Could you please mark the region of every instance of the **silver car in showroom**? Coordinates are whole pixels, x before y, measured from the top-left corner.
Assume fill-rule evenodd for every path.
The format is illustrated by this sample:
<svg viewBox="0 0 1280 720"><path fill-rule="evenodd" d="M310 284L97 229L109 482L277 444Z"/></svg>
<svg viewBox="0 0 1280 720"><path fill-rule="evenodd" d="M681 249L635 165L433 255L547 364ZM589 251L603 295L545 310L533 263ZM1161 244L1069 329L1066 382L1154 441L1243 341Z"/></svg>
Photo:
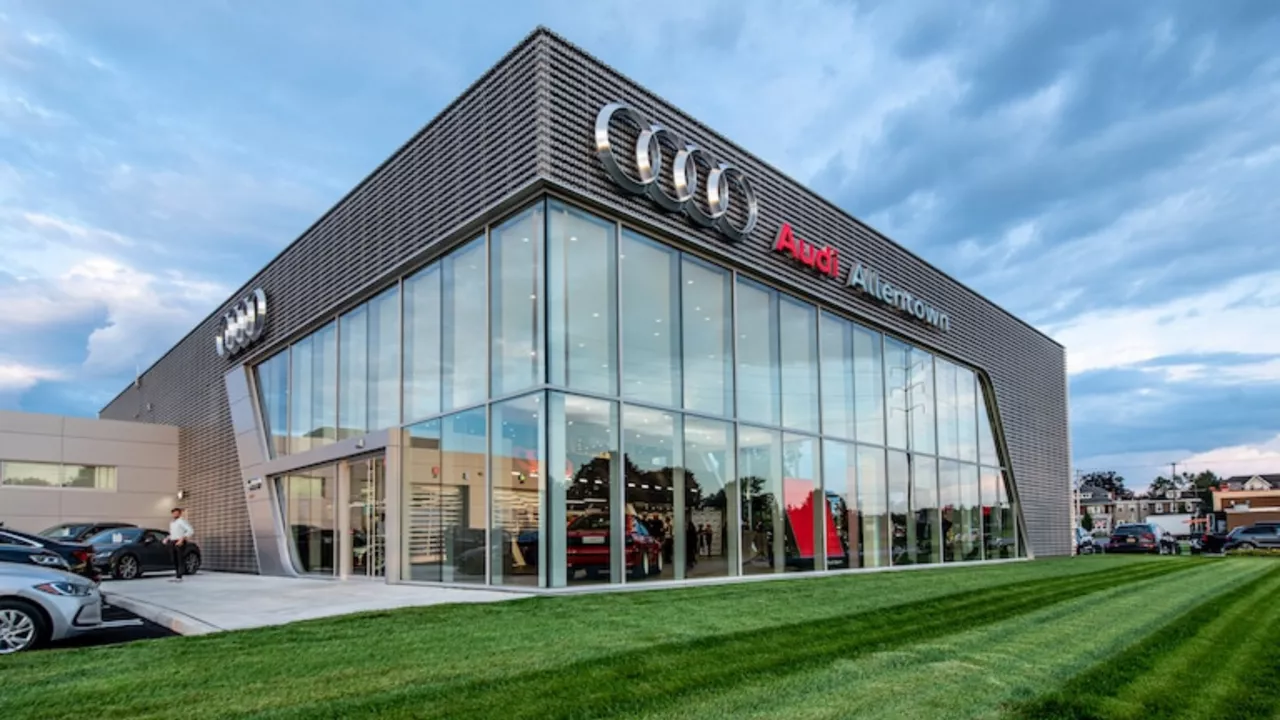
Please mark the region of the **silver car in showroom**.
<svg viewBox="0 0 1280 720"><path fill-rule="evenodd" d="M0 562L0 655L16 653L96 629L102 624L102 597L96 584L80 576L60 570L29 565Z"/></svg>

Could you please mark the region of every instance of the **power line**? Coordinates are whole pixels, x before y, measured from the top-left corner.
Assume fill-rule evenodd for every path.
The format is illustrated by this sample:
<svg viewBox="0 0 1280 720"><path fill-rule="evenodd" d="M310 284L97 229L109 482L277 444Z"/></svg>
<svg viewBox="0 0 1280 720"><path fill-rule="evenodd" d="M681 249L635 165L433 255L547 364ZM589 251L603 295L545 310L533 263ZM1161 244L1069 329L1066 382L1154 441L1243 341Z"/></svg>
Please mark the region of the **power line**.
<svg viewBox="0 0 1280 720"><path fill-rule="evenodd" d="M1195 468L1203 470L1212 470L1215 466L1219 467L1223 465L1262 464L1268 464L1276 468L1276 472L1280 472L1280 456L1271 458L1248 458L1234 459L1224 458L1207 461L1164 463L1157 461L1148 463L1117 465L1101 465L1087 468L1076 465L1077 470L1084 474L1099 472L1139 469L1144 470L1157 468L1165 464L1169 464L1183 467L1185 472Z"/></svg>

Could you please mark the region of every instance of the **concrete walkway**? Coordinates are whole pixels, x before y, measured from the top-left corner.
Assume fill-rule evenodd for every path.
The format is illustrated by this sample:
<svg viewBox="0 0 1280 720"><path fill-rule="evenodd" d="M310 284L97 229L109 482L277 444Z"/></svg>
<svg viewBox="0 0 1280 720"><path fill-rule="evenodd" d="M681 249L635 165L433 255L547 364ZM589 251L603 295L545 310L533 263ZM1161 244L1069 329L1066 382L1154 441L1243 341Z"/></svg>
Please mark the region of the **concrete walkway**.
<svg viewBox="0 0 1280 720"><path fill-rule="evenodd" d="M297 621L368 611L449 603L493 602L526 597L521 593L386 584L382 582L358 580L347 581L270 577L251 575L202 572L179 583L170 582L171 576L159 576L130 581L105 580L101 587L107 602L183 635L190 635L284 624Z"/></svg>

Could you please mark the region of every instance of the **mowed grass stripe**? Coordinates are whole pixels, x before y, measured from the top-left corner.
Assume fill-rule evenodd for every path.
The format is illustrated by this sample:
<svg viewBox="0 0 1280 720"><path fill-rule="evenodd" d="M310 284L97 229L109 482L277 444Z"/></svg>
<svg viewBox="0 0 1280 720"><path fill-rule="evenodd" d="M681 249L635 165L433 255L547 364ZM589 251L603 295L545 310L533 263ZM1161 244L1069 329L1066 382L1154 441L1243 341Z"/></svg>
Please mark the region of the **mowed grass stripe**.
<svg viewBox="0 0 1280 720"><path fill-rule="evenodd" d="M1275 600L1280 590L1280 567L1273 567L1258 578L1215 599L1188 610L1140 642L1071 679L1059 689L1013 708L1010 716L1032 720L1125 720L1156 717L1212 720L1273 717L1280 708L1280 683L1275 672L1280 644L1280 605ZM1227 684L1239 691L1235 696L1218 694L1213 702L1196 702L1197 694Z"/></svg>
<svg viewBox="0 0 1280 720"><path fill-rule="evenodd" d="M709 718L828 720L853 717L869 720L991 718L1009 703L1035 696L1159 629L1168 619L1249 581L1265 569L1253 563L1199 563L1187 571L1092 593L985 626L881 651L861 658L843 658L803 673L770 678L742 686L708 690L677 706L631 716L637 720L702 720ZM1152 562L1184 562L1172 558Z"/></svg>
<svg viewBox="0 0 1280 720"><path fill-rule="evenodd" d="M268 717L352 717L359 716L439 718L589 718L634 714L679 704L692 695L810 669L832 662L1004 620L1088 593L1141 582L1194 568L1197 563L1169 562L1119 567L1081 576L1048 578L897 605L885 611L866 612L703 638L691 642L663 644L499 679L456 685L407 687L374 697L360 697L293 708Z"/></svg>

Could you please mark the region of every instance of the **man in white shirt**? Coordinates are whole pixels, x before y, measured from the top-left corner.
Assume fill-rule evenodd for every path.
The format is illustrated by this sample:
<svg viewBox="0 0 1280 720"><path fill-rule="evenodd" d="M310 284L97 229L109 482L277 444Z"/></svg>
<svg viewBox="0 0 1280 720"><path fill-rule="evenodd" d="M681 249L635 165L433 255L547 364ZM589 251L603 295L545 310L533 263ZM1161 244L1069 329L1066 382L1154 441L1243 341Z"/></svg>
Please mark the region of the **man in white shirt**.
<svg viewBox="0 0 1280 720"><path fill-rule="evenodd" d="M179 508L174 508L171 513L172 518L168 537L165 542L170 545L176 574L172 582L182 582L183 577L185 549L186 542L194 536L194 529L183 516L183 510Z"/></svg>

